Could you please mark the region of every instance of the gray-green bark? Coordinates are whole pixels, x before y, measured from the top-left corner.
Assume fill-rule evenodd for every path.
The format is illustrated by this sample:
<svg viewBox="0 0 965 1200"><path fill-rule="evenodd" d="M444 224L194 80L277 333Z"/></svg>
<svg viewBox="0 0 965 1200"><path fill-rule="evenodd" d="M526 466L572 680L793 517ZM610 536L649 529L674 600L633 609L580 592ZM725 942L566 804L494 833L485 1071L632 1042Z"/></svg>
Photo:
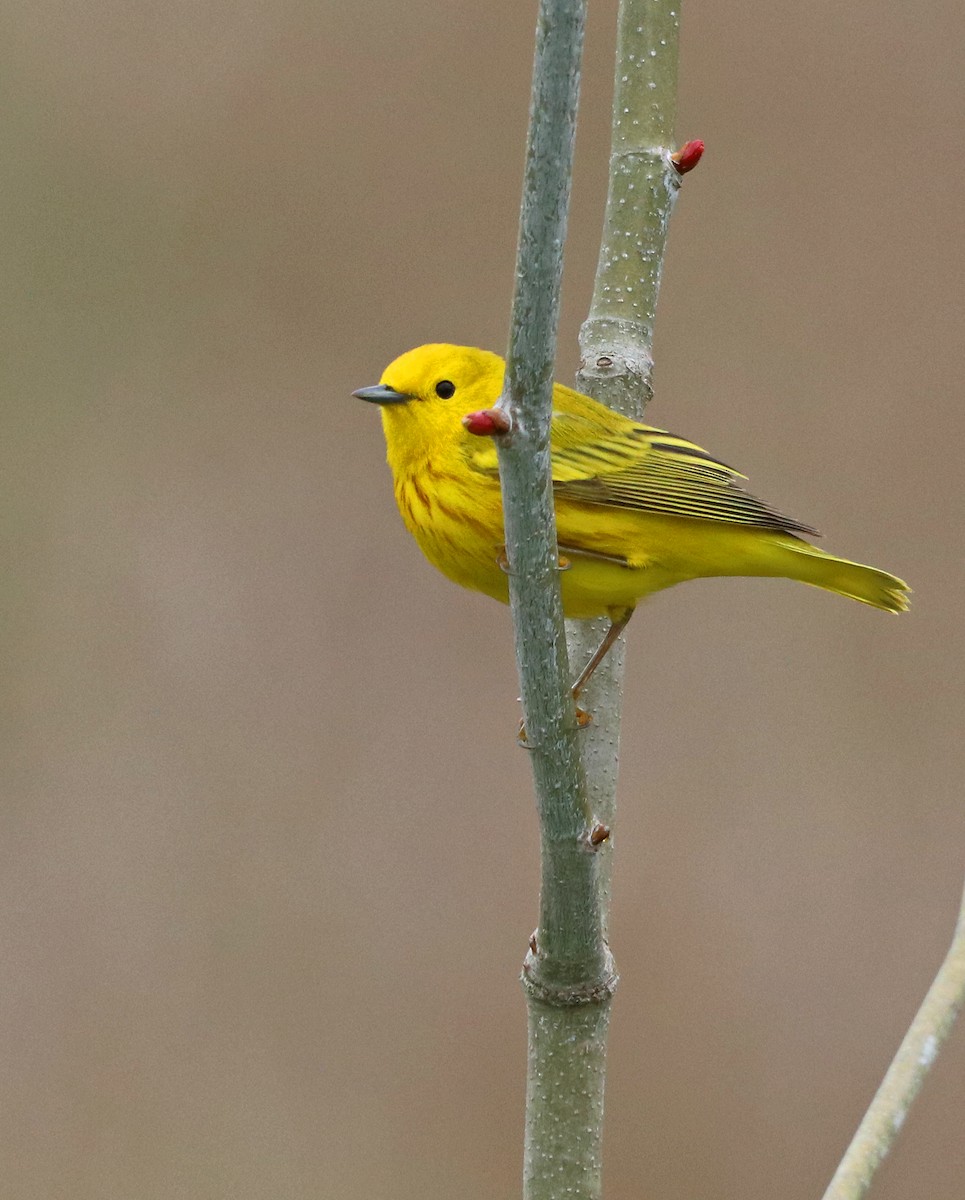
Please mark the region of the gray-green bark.
<svg viewBox="0 0 965 1200"><path fill-rule="evenodd" d="M574 708L568 691L569 675L557 574L556 536L550 472L549 431L563 249L568 208L585 11L582 0L543 0L539 13L532 104L521 215L516 282L502 406L511 416L511 432L497 439L504 511L506 556L527 742L530 750L542 836L542 881L537 948L526 962L527 986L550 1002L598 982L605 968L605 947L601 938L595 879L595 855L586 849L587 811Z"/></svg>
<svg viewBox="0 0 965 1200"><path fill-rule="evenodd" d="M542 0L538 20L533 90L510 341L502 405L512 418L511 431L498 439L505 526L506 552L526 734L533 768L541 830L541 886L539 924L522 972L530 1012L524 1183L526 1200L599 1196L606 1013L614 979L601 923L597 858L587 839L591 823L572 698L557 574L556 540L550 469L549 432L563 246L566 228L585 13L581 0Z"/></svg>
<svg viewBox="0 0 965 1200"><path fill-rule="evenodd" d="M580 335L582 365L577 380L577 389L630 416L641 417L652 391L654 321L670 217L682 178L671 162L676 114L680 0L622 0L619 13L608 194L598 267L590 310ZM591 681L580 703L593 715L593 722L582 734L583 757L588 781L588 800L599 821L614 829L624 654L622 637ZM608 627L606 618L591 622L567 622L569 657L576 666L588 659ZM600 852L601 906L605 928L608 923L612 840Z"/></svg>
<svg viewBox="0 0 965 1200"><path fill-rule="evenodd" d="M587 699L599 718L589 734L576 728L559 594L549 446L553 368L585 10L579 0L542 0L539 13L531 115L506 382L500 405L511 417L511 431L498 439L505 522L506 553L527 741L531 752L541 829L542 876L539 924L522 972L530 1012L524 1181L525 1200L590 1200L600 1196L606 1033L616 976L606 941L609 850L589 844L593 824L612 810L616 765L612 701L600 722L602 682L613 679L613 666L605 663ZM641 403L649 380L650 342L666 225L678 178L669 161L676 73L677 19L667 0L625 0L621 6L610 201L594 306L584 330L584 357L591 346L594 393L612 402L618 392ZM614 369L605 369L595 345L605 343ZM636 146L641 130L646 131L643 151Z"/></svg>

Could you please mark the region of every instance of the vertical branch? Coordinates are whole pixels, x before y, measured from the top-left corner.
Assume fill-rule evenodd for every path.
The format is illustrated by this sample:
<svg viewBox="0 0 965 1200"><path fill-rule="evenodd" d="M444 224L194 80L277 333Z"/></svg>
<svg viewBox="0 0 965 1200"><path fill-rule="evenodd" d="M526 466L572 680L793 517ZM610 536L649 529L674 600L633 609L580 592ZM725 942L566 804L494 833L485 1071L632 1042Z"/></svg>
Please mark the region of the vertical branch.
<svg viewBox="0 0 965 1200"><path fill-rule="evenodd" d="M509 349L501 408L509 429L497 436L511 600L527 742L530 749L541 830L542 875L539 924L522 970L529 1014L524 1193L527 1200L548 1200L565 1194L577 1200L599 1196L607 1014L615 978L602 930L596 857L589 836L589 816L569 678L557 568L557 550L550 467L549 433L562 259L568 207L585 13L585 0L541 0L537 29L534 75Z"/></svg>
<svg viewBox="0 0 965 1200"><path fill-rule="evenodd" d="M626 414L639 418L651 394L653 328L670 218L683 174L697 163L703 144L688 143L689 154L677 163L672 156L676 112L680 0L620 0L608 193L598 267L590 310L580 335L582 365L576 382L579 390ZM588 781L588 800L599 821L613 827L620 727L624 648L622 638L592 679L582 702L595 719L583 735L583 755ZM569 654L575 664L587 660L608 625L606 620L567 623ZM601 902L605 926L608 918L611 851L608 844L601 849Z"/></svg>
<svg viewBox="0 0 965 1200"><path fill-rule="evenodd" d="M563 246L568 208L585 11L583 0L542 0L537 30L535 65L509 350L500 408L509 419L509 431L497 438L504 513L506 557L527 743L530 750L541 830L543 872L537 950L527 959L526 974L530 987L550 999L560 990L567 993L600 976L605 958L596 899L594 856L585 849L588 814L563 629L550 465L549 432Z"/></svg>
<svg viewBox="0 0 965 1200"><path fill-rule="evenodd" d="M510 592L527 740L531 753L541 831L542 878L539 925L522 971L529 1009L529 1033L524 1184L525 1200L593 1200L601 1195L601 1158L606 1035L616 976L605 938L606 883L601 881L599 839L590 835L597 797L613 799L615 749L608 766L590 743L586 755L596 775L589 803L572 702L558 582L549 435L563 245L566 229L586 0L540 0L535 65L509 351L497 435ZM593 308L581 338L585 369L598 396L624 375L623 398L649 384L650 341L667 221L679 178L667 147L675 102L677 13L666 0L622 0L608 213Z"/></svg>

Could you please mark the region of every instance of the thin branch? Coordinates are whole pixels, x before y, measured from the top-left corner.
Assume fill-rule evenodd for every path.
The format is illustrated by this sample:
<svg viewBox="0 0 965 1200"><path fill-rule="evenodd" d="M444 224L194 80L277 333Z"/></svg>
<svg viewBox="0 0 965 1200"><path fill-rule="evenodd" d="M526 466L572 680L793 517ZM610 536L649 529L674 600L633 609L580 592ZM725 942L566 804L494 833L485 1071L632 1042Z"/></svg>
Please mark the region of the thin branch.
<svg viewBox="0 0 965 1200"><path fill-rule="evenodd" d="M541 829L542 879L539 925L524 965L529 1024L524 1190L525 1200L593 1200L601 1195L606 1036L616 976L606 939L609 863L608 813L612 813L617 769L612 714L618 711L618 685L606 718L578 745L556 575L557 551L550 471L549 430L559 291L571 167L584 13L579 0L541 0L513 315L504 394L497 409L468 416L473 433L493 433L499 448L507 558L527 740L531 748ZM637 364L622 383L623 401L649 387L653 317L668 220L682 172L670 161L670 135L675 107L678 0L621 0L608 213L594 303L580 343L595 373L591 390L598 396L621 375L620 364ZM644 306L616 304L616 320L609 315L615 287ZM645 154L636 148L643 130ZM591 773L589 793L583 763Z"/></svg>
<svg viewBox="0 0 965 1200"><path fill-rule="evenodd" d="M580 335L582 366L576 382L579 390L629 415L640 417L651 394L653 328L670 218L684 172L695 166L703 147L689 142L687 159L676 165L672 159L677 100L677 68L681 0L620 0L608 193L593 299ZM589 803L600 822L614 826L621 711L624 647L621 638L594 677L581 703L593 714L593 722L582 734L583 758L587 774ZM568 655L575 664L587 660L609 624L605 618L592 622L567 622ZM601 904L605 928L608 921L612 852L608 841L600 853Z"/></svg>
<svg viewBox="0 0 965 1200"><path fill-rule="evenodd" d="M824 1196L824 1200L858 1200L866 1195L877 1169L888 1153L924 1080L965 1001L965 898L964 894L955 933L946 957L920 1007Z"/></svg>
<svg viewBox="0 0 965 1200"><path fill-rule="evenodd" d="M469 419L485 433L491 422L498 449L503 501L507 564L527 742L530 749L541 829L542 875L539 924L522 970L529 1015L524 1191L525 1200L551 1200L564 1194L574 1200L589 1200L600 1195L605 1033L615 978L603 934L592 817L587 803L563 628L550 464L549 434L562 261L569 197L585 13L584 0L541 0L537 29L533 87L510 340L503 394L497 410L510 422L475 413Z"/></svg>
<svg viewBox="0 0 965 1200"><path fill-rule="evenodd" d="M510 340L501 408L510 416L510 430L497 438L503 499L507 565L527 742L530 749L541 828L543 865L538 950L527 959L527 981L547 1001L585 986L596 987L605 972L605 956L596 901L594 857L584 845L589 818L565 646L557 571L557 548L550 468L549 433L563 247L566 230L585 13L584 0L542 0L537 29L535 66Z"/></svg>
<svg viewBox="0 0 965 1200"><path fill-rule="evenodd" d="M651 395L653 330L670 218L683 173L672 160L677 100L680 0L622 0L620 8L608 197L592 306L579 338L583 362L579 376L580 388L620 410L639 417Z"/></svg>
<svg viewBox="0 0 965 1200"><path fill-rule="evenodd" d="M605 938L608 861L608 821L596 811L597 798L611 806L615 782L615 747L608 762L595 753L596 734L582 748L594 773L593 802L589 803L572 701L560 599L549 446L553 368L585 11L582 0L541 0L510 342L503 396L496 409L468 416L473 433L492 433L498 445L510 590L527 741L531 751L541 829L542 878L539 925L522 971L530 1010L524 1185L525 1200L592 1200L600 1195L606 1035L616 976ZM592 350L617 329L622 334L610 364L650 362L650 340L667 222L681 174L670 160L669 133L655 152L655 131L672 125L675 97L678 0L623 0L621 7L610 202L594 306L584 331ZM648 318L631 301L629 322L609 317L609 297L614 286L639 295ZM630 375L627 387L649 380L649 368ZM647 130L646 154L634 150L639 129ZM647 172L659 174L661 186L646 186ZM622 238L618 250L607 249L611 238ZM608 373L593 359L597 378Z"/></svg>

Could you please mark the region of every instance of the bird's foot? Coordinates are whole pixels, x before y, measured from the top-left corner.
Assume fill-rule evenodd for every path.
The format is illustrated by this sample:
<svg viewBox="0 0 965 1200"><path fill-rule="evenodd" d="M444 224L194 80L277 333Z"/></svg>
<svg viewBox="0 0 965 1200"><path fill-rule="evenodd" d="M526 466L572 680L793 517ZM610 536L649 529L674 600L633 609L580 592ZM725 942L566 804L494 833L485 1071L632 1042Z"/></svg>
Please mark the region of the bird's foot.
<svg viewBox="0 0 965 1200"><path fill-rule="evenodd" d="M590 713L577 707L576 710L576 723L578 729L583 729L588 727L592 723L593 719ZM523 749L530 750L534 749L533 745L529 742L526 733L525 722L521 720L517 732L517 742Z"/></svg>

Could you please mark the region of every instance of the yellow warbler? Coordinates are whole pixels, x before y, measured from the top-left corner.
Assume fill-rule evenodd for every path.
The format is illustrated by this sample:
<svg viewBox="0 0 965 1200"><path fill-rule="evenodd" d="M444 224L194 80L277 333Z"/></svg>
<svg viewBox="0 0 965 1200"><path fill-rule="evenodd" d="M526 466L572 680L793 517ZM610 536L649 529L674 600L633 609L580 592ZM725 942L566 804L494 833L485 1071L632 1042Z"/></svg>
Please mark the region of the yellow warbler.
<svg viewBox="0 0 965 1200"><path fill-rule="evenodd" d="M908 607L907 585L891 574L826 554L797 536L817 531L779 513L740 487L741 475L689 441L625 417L574 390L554 384L551 453L564 614L582 619L609 614L612 630L575 685L578 693L642 597L688 579L716 576L771 576L798 580L897 614ZM385 369L379 385L360 389L353 395L380 404L396 500L404 522L430 562L456 583L508 602L508 583L503 556L503 520L496 450L491 438L472 435L462 423L468 413L494 406L503 385L504 361L493 352L437 343L402 354Z"/></svg>

